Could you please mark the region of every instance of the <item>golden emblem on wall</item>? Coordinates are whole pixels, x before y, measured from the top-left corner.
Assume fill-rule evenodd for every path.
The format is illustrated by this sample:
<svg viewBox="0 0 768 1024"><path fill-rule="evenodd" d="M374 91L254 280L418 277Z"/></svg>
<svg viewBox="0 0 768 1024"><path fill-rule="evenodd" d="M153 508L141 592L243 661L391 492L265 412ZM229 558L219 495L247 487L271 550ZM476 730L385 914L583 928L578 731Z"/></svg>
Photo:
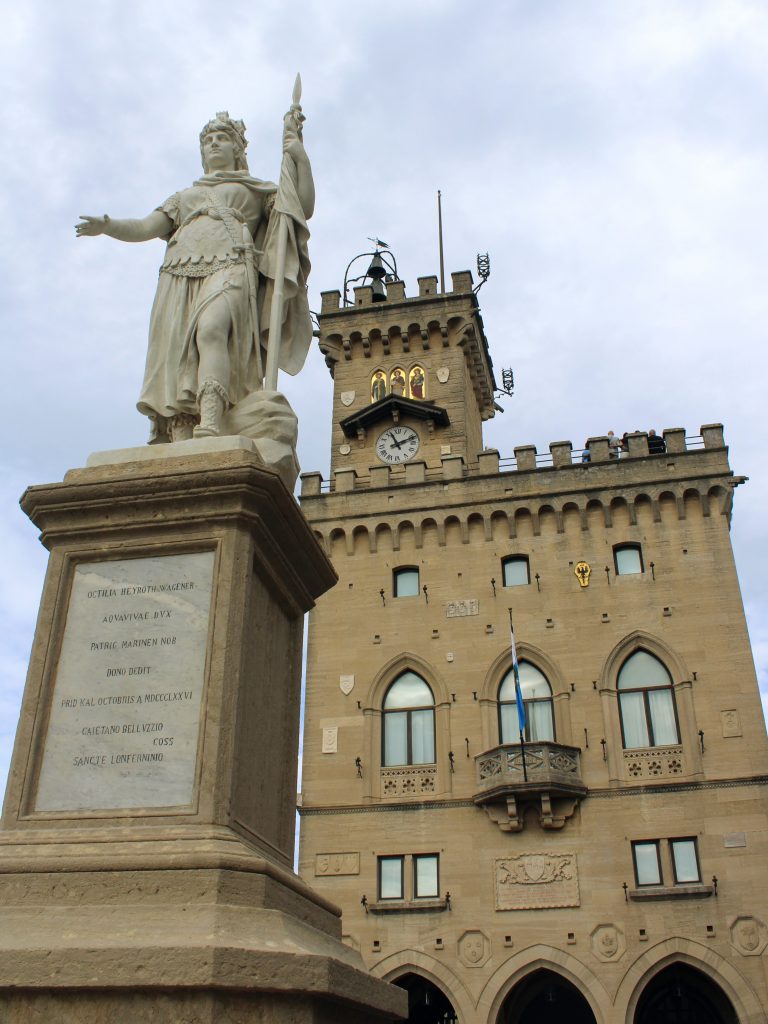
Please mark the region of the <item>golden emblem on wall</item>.
<svg viewBox="0 0 768 1024"><path fill-rule="evenodd" d="M579 561L575 567L574 572L578 579L579 583L582 588L588 587L591 570L589 564L584 561Z"/></svg>

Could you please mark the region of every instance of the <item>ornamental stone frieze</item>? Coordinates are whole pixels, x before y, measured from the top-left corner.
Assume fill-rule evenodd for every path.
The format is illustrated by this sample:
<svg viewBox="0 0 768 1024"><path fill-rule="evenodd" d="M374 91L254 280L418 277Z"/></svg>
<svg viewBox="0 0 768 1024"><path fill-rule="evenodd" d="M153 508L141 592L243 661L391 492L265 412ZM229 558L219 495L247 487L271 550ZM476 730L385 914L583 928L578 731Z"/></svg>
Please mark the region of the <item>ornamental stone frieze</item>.
<svg viewBox="0 0 768 1024"><path fill-rule="evenodd" d="M679 776L684 773L683 746L674 747L656 748L645 750L625 750L623 754L627 777L632 780L639 779L653 779Z"/></svg>
<svg viewBox="0 0 768 1024"><path fill-rule="evenodd" d="M433 795L435 791L437 770L434 766L415 768L407 767L381 768L381 796L385 798Z"/></svg>

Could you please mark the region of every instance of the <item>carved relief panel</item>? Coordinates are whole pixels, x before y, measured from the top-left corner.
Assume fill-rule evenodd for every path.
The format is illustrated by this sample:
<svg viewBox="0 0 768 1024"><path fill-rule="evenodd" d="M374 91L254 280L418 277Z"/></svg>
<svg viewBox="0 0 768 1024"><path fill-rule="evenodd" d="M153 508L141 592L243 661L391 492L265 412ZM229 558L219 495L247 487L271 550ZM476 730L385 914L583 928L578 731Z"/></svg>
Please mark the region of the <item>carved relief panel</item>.
<svg viewBox="0 0 768 1024"><path fill-rule="evenodd" d="M679 776L684 773L683 750L682 746L675 747L654 748L646 750L624 750L624 759L627 777L631 779L650 779Z"/></svg>
<svg viewBox="0 0 768 1024"><path fill-rule="evenodd" d="M422 767L405 767L381 768L381 794L382 798L409 796L430 795L435 792L437 771L434 766Z"/></svg>
<svg viewBox="0 0 768 1024"><path fill-rule="evenodd" d="M315 876L358 875L361 868L359 864L360 858L359 852L342 852L340 853L321 853L316 855L315 862Z"/></svg>
<svg viewBox="0 0 768 1024"><path fill-rule="evenodd" d="M576 853L562 854L528 853L495 860L495 893L497 910L513 910L580 906Z"/></svg>

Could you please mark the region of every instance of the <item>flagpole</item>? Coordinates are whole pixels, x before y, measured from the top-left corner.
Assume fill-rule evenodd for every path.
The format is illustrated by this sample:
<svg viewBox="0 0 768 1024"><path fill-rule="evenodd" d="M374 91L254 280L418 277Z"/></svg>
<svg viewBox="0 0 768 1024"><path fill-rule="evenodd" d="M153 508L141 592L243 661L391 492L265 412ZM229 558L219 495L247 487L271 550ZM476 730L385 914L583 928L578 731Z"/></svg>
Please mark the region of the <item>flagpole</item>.
<svg viewBox="0 0 768 1024"><path fill-rule="evenodd" d="M518 717L519 730L522 764L523 768L524 782L528 782L524 737L526 721L526 717L520 684L519 672L512 615L512 609L509 608L510 631L513 675L514 675L515 695Z"/></svg>

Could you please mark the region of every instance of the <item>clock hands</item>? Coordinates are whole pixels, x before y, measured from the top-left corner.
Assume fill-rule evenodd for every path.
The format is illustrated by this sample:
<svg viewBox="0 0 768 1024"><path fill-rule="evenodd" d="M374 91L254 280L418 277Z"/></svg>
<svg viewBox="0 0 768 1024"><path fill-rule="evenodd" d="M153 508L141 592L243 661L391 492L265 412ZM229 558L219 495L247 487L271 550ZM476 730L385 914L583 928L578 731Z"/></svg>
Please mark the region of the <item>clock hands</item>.
<svg viewBox="0 0 768 1024"><path fill-rule="evenodd" d="M392 464L400 464L412 458L419 449L419 438L416 432L410 428L400 426L385 430L379 437L376 443L376 450L379 458L384 462Z"/></svg>

